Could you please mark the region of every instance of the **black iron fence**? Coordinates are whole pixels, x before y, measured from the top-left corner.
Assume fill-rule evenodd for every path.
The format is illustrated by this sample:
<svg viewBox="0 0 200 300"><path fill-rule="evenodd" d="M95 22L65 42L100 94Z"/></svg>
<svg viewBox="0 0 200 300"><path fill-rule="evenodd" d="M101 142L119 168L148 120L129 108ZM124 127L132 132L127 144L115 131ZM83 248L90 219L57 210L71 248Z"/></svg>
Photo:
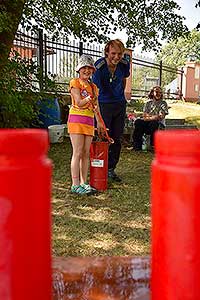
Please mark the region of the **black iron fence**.
<svg viewBox="0 0 200 300"><path fill-rule="evenodd" d="M49 75L53 76L54 80L55 80L60 93L68 93L68 86L70 79L77 76L75 70L76 64L77 66L79 56L84 53L86 54L90 54L95 60L103 56L103 45L98 44L84 43L81 41L76 41L74 40L70 41L63 38L58 40L54 40L41 31L39 31L37 35L20 31L17 33L14 41L14 48L21 56L35 61L42 71L42 75L40 80L38 83L38 87L45 90L46 85L45 78ZM132 98L144 97L149 91L153 85L160 85L164 87L171 81L179 76L179 87L182 92L182 84L183 70L178 69L163 65L162 61L156 62L150 59L133 56L132 61ZM167 90L165 94L168 98L175 97L175 92Z"/></svg>
<svg viewBox="0 0 200 300"><path fill-rule="evenodd" d="M176 83L179 87L182 93L183 68L179 69L170 67L170 66L163 65L162 61L157 62L150 59L142 59L138 57L133 57L132 62L132 97L140 97L146 95L152 87L152 86L159 85L163 87L164 93L166 98L176 98L176 92L175 90L177 86L172 86L171 90L165 88L171 82L176 79L177 83Z"/></svg>

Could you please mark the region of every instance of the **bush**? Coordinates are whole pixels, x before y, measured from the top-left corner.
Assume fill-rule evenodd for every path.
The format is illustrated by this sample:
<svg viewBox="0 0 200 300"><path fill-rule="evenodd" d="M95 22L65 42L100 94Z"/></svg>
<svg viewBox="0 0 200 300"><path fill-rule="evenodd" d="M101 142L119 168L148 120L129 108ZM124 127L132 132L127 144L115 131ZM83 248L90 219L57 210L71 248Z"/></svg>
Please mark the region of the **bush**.
<svg viewBox="0 0 200 300"><path fill-rule="evenodd" d="M38 113L39 109L37 104L38 100L44 98L44 92L39 90L39 81L41 78L41 71L39 67L32 60L22 59L16 51L14 51L5 68L0 80L0 128L16 128L31 127L35 122L38 118ZM49 77L44 79L47 84L48 88L47 89L45 85L45 92L49 90L53 90L55 88L55 84L53 80Z"/></svg>
<svg viewBox="0 0 200 300"><path fill-rule="evenodd" d="M131 103L130 103L132 110L133 110L137 112L141 112L143 111L143 107L146 100L145 98L139 98L141 99L137 99L131 100Z"/></svg>

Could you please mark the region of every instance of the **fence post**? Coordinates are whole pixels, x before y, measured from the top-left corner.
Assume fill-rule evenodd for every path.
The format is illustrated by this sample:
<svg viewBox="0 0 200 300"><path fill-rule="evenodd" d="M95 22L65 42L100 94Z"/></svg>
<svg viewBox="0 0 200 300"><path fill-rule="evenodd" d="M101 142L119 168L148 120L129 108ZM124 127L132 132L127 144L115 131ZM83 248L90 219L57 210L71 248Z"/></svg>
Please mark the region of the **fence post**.
<svg viewBox="0 0 200 300"><path fill-rule="evenodd" d="M47 36L48 35L44 34L44 48L43 53L44 51L43 55L44 53L44 73L46 78L47 74Z"/></svg>
<svg viewBox="0 0 200 300"><path fill-rule="evenodd" d="M83 53L83 42L80 41L79 46L79 55L80 57Z"/></svg>
<svg viewBox="0 0 200 300"><path fill-rule="evenodd" d="M162 81L162 59L160 62L159 75L159 84L161 87Z"/></svg>
<svg viewBox="0 0 200 300"><path fill-rule="evenodd" d="M39 29L39 59L40 75L39 83L40 87L40 90L43 90L43 86L44 88L43 83L43 58L44 54L43 47L43 30L41 29Z"/></svg>
<svg viewBox="0 0 200 300"><path fill-rule="evenodd" d="M183 75L184 71L183 70L183 66L181 69L181 78L180 85L181 95L183 95L183 90L182 92L183 86Z"/></svg>

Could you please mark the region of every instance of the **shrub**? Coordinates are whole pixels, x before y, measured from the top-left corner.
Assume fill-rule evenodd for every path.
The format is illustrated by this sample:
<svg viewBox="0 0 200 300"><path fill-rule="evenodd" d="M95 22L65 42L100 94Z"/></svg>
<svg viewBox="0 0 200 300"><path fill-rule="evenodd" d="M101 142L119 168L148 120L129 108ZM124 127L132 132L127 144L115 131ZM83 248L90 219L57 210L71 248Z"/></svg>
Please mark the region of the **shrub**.
<svg viewBox="0 0 200 300"><path fill-rule="evenodd" d="M29 59L29 60L21 58L17 52L13 51L11 56L8 61L0 80L0 128L14 128L31 127L32 125L38 117L38 113L39 109L37 104L38 100L44 98L44 94L50 90L55 90L55 83L50 77L44 78L45 88L45 93L39 89L39 82L42 77L40 68L36 64L36 63ZM55 96L49 96L54 98Z"/></svg>
<svg viewBox="0 0 200 300"><path fill-rule="evenodd" d="M139 112L142 112L143 111L143 107L145 102L147 99L145 98L141 98L139 99L135 99L131 101L131 106L132 110Z"/></svg>

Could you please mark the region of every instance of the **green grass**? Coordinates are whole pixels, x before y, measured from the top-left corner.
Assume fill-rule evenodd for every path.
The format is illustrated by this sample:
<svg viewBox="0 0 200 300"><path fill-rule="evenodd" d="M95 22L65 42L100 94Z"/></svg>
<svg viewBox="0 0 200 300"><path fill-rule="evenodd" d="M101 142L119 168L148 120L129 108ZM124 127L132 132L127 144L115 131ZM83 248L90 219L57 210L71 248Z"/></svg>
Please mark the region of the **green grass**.
<svg viewBox="0 0 200 300"><path fill-rule="evenodd" d="M52 160L54 168L53 171L53 186L52 197L53 219L53 254L59 256L116 255L142 255L150 253L150 214L149 210L150 206L149 202L150 188L150 167L153 157L152 153L135 153L127 150L123 147L120 160L117 167L117 172L123 179L123 183L118 184L114 183L110 184L108 190L95 196L78 196L70 193L71 180L70 175L70 169L71 147L69 138L66 138L63 144L52 144L49 152L49 156Z"/></svg>
<svg viewBox="0 0 200 300"><path fill-rule="evenodd" d="M110 184L108 190L96 196L77 196L69 193L71 184L70 171L71 145L68 137L62 144L51 144L49 155L53 163L53 188L52 192L53 224L53 254L65 256L110 255L142 255L149 254L150 248L150 169L153 156L150 152L142 153L136 153L126 150L125 145L122 149L120 160L117 166L117 172L123 179L123 184ZM191 123L197 124L200 128L200 123L199 114L200 106L188 103L175 103L171 101L169 118L184 118ZM137 109L139 109L141 104L139 101Z"/></svg>

